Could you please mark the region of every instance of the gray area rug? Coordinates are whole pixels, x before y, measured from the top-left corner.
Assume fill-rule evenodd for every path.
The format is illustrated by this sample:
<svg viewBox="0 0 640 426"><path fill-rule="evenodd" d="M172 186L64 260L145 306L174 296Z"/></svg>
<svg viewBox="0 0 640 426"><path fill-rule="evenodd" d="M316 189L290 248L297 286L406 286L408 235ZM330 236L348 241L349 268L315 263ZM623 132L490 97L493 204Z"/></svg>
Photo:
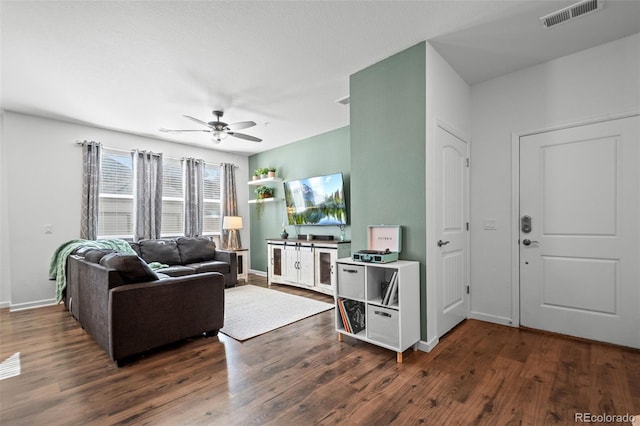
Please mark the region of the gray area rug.
<svg viewBox="0 0 640 426"><path fill-rule="evenodd" d="M303 319L334 308L334 304L331 304L252 285L246 285L225 289L225 314L224 327L219 331L239 341L246 340Z"/></svg>

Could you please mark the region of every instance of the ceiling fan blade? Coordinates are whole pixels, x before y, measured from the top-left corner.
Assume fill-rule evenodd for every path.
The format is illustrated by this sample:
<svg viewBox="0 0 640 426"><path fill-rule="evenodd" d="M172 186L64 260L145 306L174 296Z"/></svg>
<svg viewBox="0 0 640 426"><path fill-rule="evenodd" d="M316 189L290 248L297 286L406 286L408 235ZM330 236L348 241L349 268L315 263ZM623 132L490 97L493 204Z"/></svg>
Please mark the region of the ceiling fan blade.
<svg viewBox="0 0 640 426"><path fill-rule="evenodd" d="M184 115L184 117L189 119L197 123L204 125L208 127L210 127L210 125L206 122L190 116L186 115Z"/></svg>
<svg viewBox="0 0 640 426"><path fill-rule="evenodd" d="M243 139L255 142L260 142L263 140L256 137L250 135L234 132L228 132L226 133L237 138Z"/></svg>
<svg viewBox="0 0 640 426"><path fill-rule="evenodd" d="M233 131L247 128L252 127L256 125L256 123L252 121L244 121L242 122L238 122L229 124L227 127L231 130Z"/></svg>
<svg viewBox="0 0 640 426"><path fill-rule="evenodd" d="M178 129L172 129L160 128L159 131L167 133L173 133L192 132L210 132L210 130L192 130L190 129L186 130Z"/></svg>

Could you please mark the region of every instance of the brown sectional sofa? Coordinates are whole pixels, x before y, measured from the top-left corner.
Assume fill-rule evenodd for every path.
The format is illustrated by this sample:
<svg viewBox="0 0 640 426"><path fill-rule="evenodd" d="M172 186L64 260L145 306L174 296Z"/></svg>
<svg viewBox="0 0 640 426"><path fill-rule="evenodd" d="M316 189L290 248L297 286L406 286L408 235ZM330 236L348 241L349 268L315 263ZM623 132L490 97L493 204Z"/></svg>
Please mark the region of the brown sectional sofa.
<svg viewBox="0 0 640 426"><path fill-rule="evenodd" d="M84 328L119 366L146 351L188 338L203 335L216 335L224 323L224 287L234 285L237 272L235 253L215 250L213 258L209 249L216 247L210 240L179 239L173 240L150 240L158 243L141 243L131 246L141 255L115 253L111 250L81 249L67 259L67 288L66 301L68 309ZM148 266L147 262L159 262L169 265L154 272ZM177 251L188 263L176 264L177 257L170 258ZM229 264L219 259L229 259ZM163 271L177 275L171 276Z"/></svg>

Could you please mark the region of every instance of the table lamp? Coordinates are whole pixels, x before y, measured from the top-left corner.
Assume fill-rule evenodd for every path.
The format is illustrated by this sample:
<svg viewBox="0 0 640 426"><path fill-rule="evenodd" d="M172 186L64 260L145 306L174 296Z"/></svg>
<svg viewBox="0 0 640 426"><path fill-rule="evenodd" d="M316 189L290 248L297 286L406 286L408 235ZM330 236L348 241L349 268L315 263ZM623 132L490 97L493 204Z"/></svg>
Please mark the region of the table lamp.
<svg viewBox="0 0 640 426"><path fill-rule="evenodd" d="M237 230L243 228L242 217L238 216L225 216L223 219L223 229L229 231L227 248L234 250L240 249L237 244L238 240L237 235Z"/></svg>

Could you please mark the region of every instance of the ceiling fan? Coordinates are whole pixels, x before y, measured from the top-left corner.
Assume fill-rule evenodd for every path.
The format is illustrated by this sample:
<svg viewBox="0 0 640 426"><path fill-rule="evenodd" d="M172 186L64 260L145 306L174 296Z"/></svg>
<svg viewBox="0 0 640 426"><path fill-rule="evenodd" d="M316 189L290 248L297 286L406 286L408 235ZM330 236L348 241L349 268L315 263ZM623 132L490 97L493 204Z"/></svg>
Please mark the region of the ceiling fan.
<svg viewBox="0 0 640 426"><path fill-rule="evenodd" d="M219 143L229 135L238 138L255 142L261 142L262 139L246 134L236 132L236 130L243 129L255 126L257 124L252 121L245 121L228 124L219 120L223 117L223 111L216 110L212 112L216 117L215 121L206 122L196 118L186 115L183 116L197 123L208 127L208 129L190 130L171 130L173 129L160 128L159 131L167 133L198 132L210 132L212 135L212 142Z"/></svg>

